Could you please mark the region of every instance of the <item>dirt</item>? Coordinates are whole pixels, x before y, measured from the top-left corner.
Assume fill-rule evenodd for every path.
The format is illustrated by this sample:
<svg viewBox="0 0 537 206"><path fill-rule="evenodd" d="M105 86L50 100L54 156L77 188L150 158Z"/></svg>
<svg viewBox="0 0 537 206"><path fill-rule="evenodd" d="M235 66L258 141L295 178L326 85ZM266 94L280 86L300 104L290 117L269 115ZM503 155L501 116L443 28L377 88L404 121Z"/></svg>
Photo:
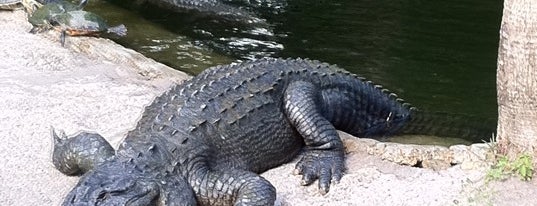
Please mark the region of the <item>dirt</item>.
<svg viewBox="0 0 537 206"><path fill-rule="evenodd" d="M68 177L55 170L51 162L52 141L50 135L51 126L65 130L67 134L73 134L82 130L99 132L116 147L128 130L133 129L145 105L175 82L180 82L188 76L105 39L85 37L69 39L65 48L60 45L57 32L35 35L28 33L31 27L22 11L1 11L0 19L0 135L3 139L0 150L0 205L59 205L66 194L77 182L78 177ZM467 168L459 164L438 170L418 168L387 161L385 157L371 154L354 146L364 144L355 137L345 137L347 148L347 173L339 183L332 186L331 191L326 195L321 195L315 186L299 186L300 176L293 175L294 164L290 163L266 172L262 175L276 186L278 193L277 205L535 205L537 194L537 181L525 182L512 178L506 181L485 183L485 174L488 168L484 166Z"/></svg>

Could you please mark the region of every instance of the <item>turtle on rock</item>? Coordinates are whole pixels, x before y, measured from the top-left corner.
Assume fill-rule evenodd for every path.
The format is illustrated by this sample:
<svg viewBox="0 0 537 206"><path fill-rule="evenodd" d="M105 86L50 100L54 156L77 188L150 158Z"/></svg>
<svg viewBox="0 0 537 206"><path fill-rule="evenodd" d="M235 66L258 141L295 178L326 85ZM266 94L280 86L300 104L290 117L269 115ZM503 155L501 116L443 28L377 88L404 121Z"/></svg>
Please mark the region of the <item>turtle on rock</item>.
<svg viewBox="0 0 537 206"><path fill-rule="evenodd" d="M87 5L88 1L86 0L81 0L78 5L77 5L65 0L46 0L43 6L36 10L31 15L28 20L33 26L32 30L29 32L34 33L42 32L52 28L51 21L52 17L61 14L72 11L81 10ZM27 1L29 0L22 0Z"/></svg>
<svg viewBox="0 0 537 206"><path fill-rule="evenodd" d="M124 36L128 33L126 28L123 24L117 25L119 26L110 27L103 18L94 13L86 11L80 10L76 10L59 14L52 17L50 21L51 25L60 30L61 34L60 38L62 46L65 44L65 35L74 36L98 36L102 33L111 33L120 36Z"/></svg>

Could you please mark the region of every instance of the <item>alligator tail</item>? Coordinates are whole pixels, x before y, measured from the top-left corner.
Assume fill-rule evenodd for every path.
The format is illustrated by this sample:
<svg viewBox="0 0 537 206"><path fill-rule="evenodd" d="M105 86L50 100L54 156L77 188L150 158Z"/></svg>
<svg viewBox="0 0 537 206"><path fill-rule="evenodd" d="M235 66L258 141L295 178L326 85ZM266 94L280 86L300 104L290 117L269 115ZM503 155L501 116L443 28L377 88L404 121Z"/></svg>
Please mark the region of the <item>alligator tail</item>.
<svg viewBox="0 0 537 206"><path fill-rule="evenodd" d="M412 113L411 118L401 129L399 133L402 134L413 134L428 135L444 137L453 137L465 139L474 142L481 142L484 140L488 141L492 135L496 132L496 125L497 123L495 119L488 119L470 115L462 114L454 114L443 112L427 112L418 110L414 110Z"/></svg>
<svg viewBox="0 0 537 206"><path fill-rule="evenodd" d="M112 33L117 35L119 36L123 36L127 35L127 27L126 29L125 25L121 24L120 25L108 28L108 33Z"/></svg>

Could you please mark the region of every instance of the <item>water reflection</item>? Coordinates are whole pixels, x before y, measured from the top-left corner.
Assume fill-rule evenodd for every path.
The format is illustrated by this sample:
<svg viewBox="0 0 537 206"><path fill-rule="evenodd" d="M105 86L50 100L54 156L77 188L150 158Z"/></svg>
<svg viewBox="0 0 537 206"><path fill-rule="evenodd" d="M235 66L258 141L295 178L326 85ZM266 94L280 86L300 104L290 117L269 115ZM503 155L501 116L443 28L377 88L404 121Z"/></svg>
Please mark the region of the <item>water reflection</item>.
<svg viewBox="0 0 537 206"><path fill-rule="evenodd" d="M141 17L137 12L113 5L105 1L90 1L87 10L94 11L108 20L111 25L122 23L126 25L128 29L128 37L115 39L113 40L129 48L131 48L147 56L172 67L193 74L199 73L204 69L211 66L221 64L228 64L234 60L230 57L214 52L213 49L197 44L195 39L176 33L164 28L163 26L147 20Z"/></svg>
<svg viewBox="0 0 537 206"><path fill-rule="evenodd" d="M285 48L279 55L286 57L302 56L334 63L385 86L420 108L427 110L471 114L489 118L496 118L495 75L499 27L501 16L502 2L497 0L453 1L390 1L383 0L341 1L336 2L295 0L289 2L286 12L271 20L276 24L275 33L284 33L287 37L279 39Z"/></svg>

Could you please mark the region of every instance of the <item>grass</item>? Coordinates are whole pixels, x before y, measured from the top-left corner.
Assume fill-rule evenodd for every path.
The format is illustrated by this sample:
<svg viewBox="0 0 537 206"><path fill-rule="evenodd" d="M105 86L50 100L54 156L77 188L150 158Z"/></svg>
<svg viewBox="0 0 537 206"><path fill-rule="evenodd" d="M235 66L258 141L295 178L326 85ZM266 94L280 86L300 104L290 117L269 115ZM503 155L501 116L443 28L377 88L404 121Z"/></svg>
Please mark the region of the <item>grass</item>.
<svg viewBox="0 0 537 206"><path fill-rule="evenodd" d="M513 159L508 158L507 156L499 153L498 146L494 134L491 139L489 144L495 156L496 162L487 173L486 179L487 181L496 180L502 181L511 176L518 176L521 180L528 181L532 179L534 169L532 164L533 160L532 155L525 153L519 155Z"/></svg>

